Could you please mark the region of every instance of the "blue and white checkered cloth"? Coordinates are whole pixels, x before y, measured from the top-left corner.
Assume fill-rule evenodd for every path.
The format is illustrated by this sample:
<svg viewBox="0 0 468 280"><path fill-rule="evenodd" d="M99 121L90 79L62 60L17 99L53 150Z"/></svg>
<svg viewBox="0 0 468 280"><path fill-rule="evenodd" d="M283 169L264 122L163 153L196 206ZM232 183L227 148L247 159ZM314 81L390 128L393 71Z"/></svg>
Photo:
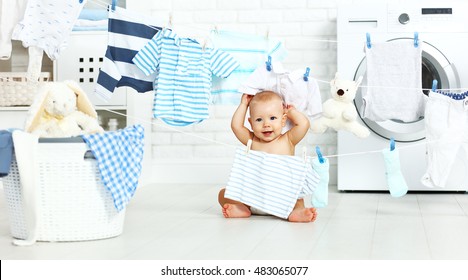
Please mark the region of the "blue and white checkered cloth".
<svg viewBox="0 0 468 280"><path fill-rule="evenodd" d="M140 125L135 125L113 132L109 132L82 136L85 141L88 145L97 161L102 181L106 188L111 192L116 209L120 211L124 209L134 194L136 190L141 172L144 147L144 128Z"/></svg>

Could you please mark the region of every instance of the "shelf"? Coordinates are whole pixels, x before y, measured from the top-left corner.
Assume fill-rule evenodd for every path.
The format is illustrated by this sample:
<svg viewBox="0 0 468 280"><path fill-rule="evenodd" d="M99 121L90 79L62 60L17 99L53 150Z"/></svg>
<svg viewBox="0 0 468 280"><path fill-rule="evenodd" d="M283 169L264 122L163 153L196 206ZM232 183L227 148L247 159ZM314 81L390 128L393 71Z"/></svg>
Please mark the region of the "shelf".
<svg viewBox="0 0 468 280"><path fill-rule="evenodd" d="M9 107L0 107L0 111L27 111L29 110L29 106L13 106Z"/></svg>

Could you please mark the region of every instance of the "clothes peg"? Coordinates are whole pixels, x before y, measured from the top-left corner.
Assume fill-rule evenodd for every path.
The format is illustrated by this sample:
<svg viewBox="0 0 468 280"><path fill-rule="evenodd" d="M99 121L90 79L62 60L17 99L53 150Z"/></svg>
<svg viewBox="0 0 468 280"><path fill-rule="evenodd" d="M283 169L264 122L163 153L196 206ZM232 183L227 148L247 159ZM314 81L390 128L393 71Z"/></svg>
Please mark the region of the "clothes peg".
<svg viewBox="0 0 468 280"><path fill-rule="evenodd" d="M414 32L414 46L416 49L419 45L419 34L418 32Z"/></svg>
<svg viewBox="0 0 468 280"><path fill-rule="evenodd" d="M395 141L393 137L390 139L390 151L396 150L395 149Z"/></svg>
<svg viewBox="0 0 468 280"><path fill-rule="evenodd" d="M273 70L272 69L271 61L272 59L270 55L268 57L268 61L266 63L266 69L269 71Z"/></svg>
<svg viewBox="0 0 468 280"><path fill-rule="evenodd" d="M252 143L252 141L253 140L249 139L246 146L246 153L247 155L250 151Z"/></svg>
<svg viewBox="0 0 468 280"><path fill-rule="evenodd" d="M112 6L112 11L115 11L115 7L117 3L118 0L112 0L112 4L111 8Z"/></svg>
<svg viewBox="0 0 468 280"><path fill-rule="evenodd" d="M370 33L366 33L366 40L367 48L371 49L369 48L371 48L371 42Z"/></svg>
<svg viewBox="0 0 468 280"><path fill-rule="evenodd" d="M83 0L79 0L79 3L82 4L83 2Z"/></svg>
<svg viewBox="0 0 468 280"><path fill-rule="evenodd" d="M171 28L172 28L173 22L173 15L171 11L169 14L168 23L168 27Z"/></svg>
<svg viewBox="0 0 468 280"><path fill-rule="evenodd" d="M310 72L310 68L308 67L307 66L306 71L303 76L304 81L308 81L308 79Z"/></svg>
<svg viewBox="0 0 468 280"><path fill-rule="evenodd" d="M439 82L435 79L434 78L432 85L432 91L435 92L436 92L438 83Z"/></svg>
<svg viewBox="0 0 468 280"><path fill-rule="evenodd" d="M316 146L316 151L318 158L319 161L322 165L325 161L322 154L320 149L319 146Z"/></svg>

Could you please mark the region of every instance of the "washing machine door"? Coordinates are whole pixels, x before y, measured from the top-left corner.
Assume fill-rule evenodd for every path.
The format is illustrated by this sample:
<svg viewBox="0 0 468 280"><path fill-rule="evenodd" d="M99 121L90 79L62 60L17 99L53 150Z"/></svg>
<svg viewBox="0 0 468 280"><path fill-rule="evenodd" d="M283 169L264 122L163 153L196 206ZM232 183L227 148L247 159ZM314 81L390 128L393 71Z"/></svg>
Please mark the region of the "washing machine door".
<svg viewBox="0 0 468 280"><path fill-rule="evenodd" d="M366 60L364 57L356 70L354 80L361 76L365 77L356 95L355 101L355 105L360 116L365 125L377 135L383 138L388 139L393 138L397 141L402 142L411 142L418 141L425 138L425 126L423 118L413 122L404 122L397 120L375 121L370 120L361 116L360 109L363 105L362 94L362 88L366 86ZM435 78L438 82L438 89L460 88L460 84L458 75L450 61L434 46L427 42L423 42L422 57L422 89L428 89L432 88L432 82ZM396 38L388 41L401 40L415 40L412 38ZM429 90L423 90L422 94L428 94Z"/></svg>

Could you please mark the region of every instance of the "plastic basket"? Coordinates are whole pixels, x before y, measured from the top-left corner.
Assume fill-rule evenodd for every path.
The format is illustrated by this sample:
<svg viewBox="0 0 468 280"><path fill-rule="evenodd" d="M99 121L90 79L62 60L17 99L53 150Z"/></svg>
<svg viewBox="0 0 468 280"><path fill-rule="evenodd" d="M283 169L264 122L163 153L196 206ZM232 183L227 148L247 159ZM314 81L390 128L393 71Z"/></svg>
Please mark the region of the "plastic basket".
<svg viewBox="0 0 468 280"><path fill-rule="evenodd" d="M46 72L42 72L38 81L27 81L27 73L21 72L0 72L0 106L4 107L13 106L28 106L32 104L35 96L39 87L45 82L50 81L50 73Z"/></svg>
<svg viewBox="0 0 468 280"><path fill-rule="evenodd" d="M40 178L39 179L38 203L40 207L37 223L37 241L79 241L100 239L118 236L122 233L125 214L125 210L118 212L115 207L110 193L101 182L96 160L88 157L90 153L86 144L82 143L39 143L39 149L38 161ZM12 237L19 239L25 239L29 236L26 226L22 201L20 179L16 159L14 158L11 166L9 175L3 178L4 189Z"/></svg>

